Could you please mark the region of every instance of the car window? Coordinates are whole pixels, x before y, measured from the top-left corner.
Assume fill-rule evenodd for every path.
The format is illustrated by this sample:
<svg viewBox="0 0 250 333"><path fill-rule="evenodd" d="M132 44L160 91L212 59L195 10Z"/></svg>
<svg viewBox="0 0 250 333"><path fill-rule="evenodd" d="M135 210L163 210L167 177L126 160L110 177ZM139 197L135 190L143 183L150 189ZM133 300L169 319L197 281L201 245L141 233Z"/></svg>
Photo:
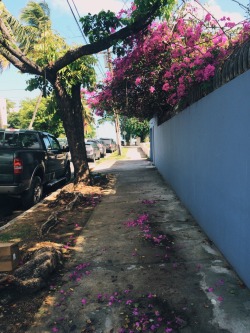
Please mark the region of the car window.
<svg viewBox="0 0 250 333"><path fill-rule="evenodd" d="M19 136L18 140L19 140L21 146L25 148L39 149L40 147L40 145L36 134L34 133L20 133Z"/></svg>
<svg viewBox="0 0 250 333"><path fill-rule="evenodd" d="M31 133L7 132L1 132L0 135L0 146L19 148L23 148L40 149L40 143L38 138L36 134L35 133Z"/></svg>
<svg viewBox="0 0 250 333"><path fill-rule="evenodd" d="M50 135L48 136L51 143L52 150L60 150L61 148L59 143L55 138Z"/></svg>
<svg viewBox="0 0 250 333"><path fill-rule="evenodd" d="M43 137L43 141L45 145L47 151L48 150L50 149L51 151L52 147L51 149L51 144L47 136L45 134Z"/></svg>
<svg viewBox="0 0 250 333"><path fill-rule="evenodd" d="M4 144L5 147L15 147L20 146L20 143L18 141L18 133L14 132L16 133L10 132L12 133L5 133Z"/></svg>
<svg viewBox="0 0 250 333"><path fill-rule="evenodd" d="M111 141L108 139L102 139L103 142L109 144Z"/></svg>

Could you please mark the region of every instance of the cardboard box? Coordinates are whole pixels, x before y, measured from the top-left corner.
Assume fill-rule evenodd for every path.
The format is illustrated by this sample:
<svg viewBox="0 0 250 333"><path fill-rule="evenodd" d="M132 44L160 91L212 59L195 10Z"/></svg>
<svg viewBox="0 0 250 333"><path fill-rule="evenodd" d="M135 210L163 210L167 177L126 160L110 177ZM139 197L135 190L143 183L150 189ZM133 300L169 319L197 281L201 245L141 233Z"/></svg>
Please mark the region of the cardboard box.
<svg viewBox="0 0 250 333"><path fill-rule="evenodd" d="M14 270L17 266L20 260L20 256L18 244L16 243L0 243L0 270L1 272L10 271Z"/></svg>

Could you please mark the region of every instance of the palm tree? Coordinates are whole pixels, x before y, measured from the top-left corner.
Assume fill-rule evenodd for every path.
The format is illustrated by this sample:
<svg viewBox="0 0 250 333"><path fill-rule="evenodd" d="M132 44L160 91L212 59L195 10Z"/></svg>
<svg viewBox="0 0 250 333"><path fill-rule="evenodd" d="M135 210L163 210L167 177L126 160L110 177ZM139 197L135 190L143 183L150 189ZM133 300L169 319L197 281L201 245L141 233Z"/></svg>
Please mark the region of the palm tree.
<svg viewBox="0 0 250 333"><path fill-rule="evenodd" d="M49 53L50 56L55 54L54 46L56 45L56 49L58 49L59 38L56 37L52 30L52 26L50 18L50 11L47 3L43 2L37 3L31 0L21 12L20 19L24 24L26 29L26 34L22 35L22 39L21 48L33 59L37 61L40 65L44 65L48 59L45 59ZM30 123L28 128L31 129L32 127L41 102L42 96L46 95L42 89L37 101L36 106ZM46 83L46 72L44 72L44 86ZM65 45L64 40L60 38L60 44ZM23 36L29 36L28 40ZM55 36L58 41L54 42ZM52 53L51 45L53 45L53 51ZM51 44L51 39L53 41Z"/></svg>
<svg viewBox="0 0 250 333"><path fill-rule="evenodd" d="M20 47L28 54L37 50L35 46L39 43L40 44L45 43L46 35L51 33L51 27L50 12L47 4L44 2L37 3L31 0L27 5L21 12L20 21L24 23L24 26L26 30L24 35L19 36L22 42ZM36 54L33 54L33 57L36 58Z"/></svg>
<svg viewBox="0 0 250 333"><path fill-rule="evenodd" d="M46 66L49 62L53 62L61 56L62 52L68 49L66 42L58 34L53 32L52 28L52 24L50 18L50 11L48 5L44 2L37 3L31 0L27 5L21 12L20 19L26 29L26 38L22 37L24 42L22 46L26 53L41 66ZM29 41L26 40L28 36Z"/></svg>

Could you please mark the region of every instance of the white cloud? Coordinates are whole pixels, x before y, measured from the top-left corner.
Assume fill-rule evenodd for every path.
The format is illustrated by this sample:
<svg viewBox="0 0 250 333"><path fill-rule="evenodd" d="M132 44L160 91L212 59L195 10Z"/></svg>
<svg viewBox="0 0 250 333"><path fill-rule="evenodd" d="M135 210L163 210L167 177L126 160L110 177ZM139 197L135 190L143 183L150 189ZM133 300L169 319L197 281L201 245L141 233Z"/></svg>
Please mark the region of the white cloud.
<svg viewBox="0 0 250 333"><path fill-rule="evenodd" d="M202 19L207 13L207 11L213 15L216 19L220 19L225 16L226 17L230 17L232 23L233 22L238 23L246 19L244 17L239 11L233 11L235 10L229 11L228 9L226 10L221 7L218 2L220 1L216 0L209 0L205 2L205 1L201 1L201 3L204 2L203 7L197 4L197 2L193 0L189 1L193 6L197 8L197 13ZM208 10L204 10L204 9L204 8ZM231 6L226 6L229 7Z"/></svg>
<svg viewBox="0 0 250 333"><path fill-rule="evenodd" d="M205 6L208 11L214 15L216 19L219 19L225 16L226 17L230 17L231 21L237 23L238 23L244 20L245 19L244 16L237 12L226 11L221 8L218 3L214 0L209 0Z"/></svg>
<svg viewBox="0 0 250 333"><path fill-rule="evenodd" d="M91 0L93 1L87 0L74 0L75 6L76 6L78 11L81 15L89 13L93 14L97 13L102 10L110 10L116 12L120 11L123 8L127 8L131 1L127 1L113 0ZM49 0L51 8L53 7L55 9L68 12L69 8L67 1L59 0ZM72 6L73 9L74 7L74 3L70 0L69 1L69 2ZM125 6L124 2L127 3Z"/></svg>

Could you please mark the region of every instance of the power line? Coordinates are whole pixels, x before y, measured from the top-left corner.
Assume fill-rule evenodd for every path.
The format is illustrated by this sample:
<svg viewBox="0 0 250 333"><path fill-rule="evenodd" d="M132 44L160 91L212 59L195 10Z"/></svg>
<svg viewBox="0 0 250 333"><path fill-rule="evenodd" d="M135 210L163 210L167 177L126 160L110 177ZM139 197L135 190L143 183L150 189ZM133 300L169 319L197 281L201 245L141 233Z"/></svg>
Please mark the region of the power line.
<svg viewBox="0 0 250 333"><path fill-rule="evenodd" d="M72 14L77 25L86 44L88 44L88 42L80 26L78 21L72 8L69 2L69 0L67 0L68 5ZM95 54L95 57L97 61L97 66L103 76L105 76L104 72L102 68L99 60L97 56ZM74 5L74 6L79 18L80 18L80 15L76 6L74 0L72 0L72 2Z"/></svg>
<svg viewBox="0 0 250 333"><path fill-rule="evenodd" d="M72 8L69 2L69 0L67 0L68 5L72 14L77 25L84 40L87 45L87 40L84 34L83 33L78 21L76 18L76 17Z"/></svg>

